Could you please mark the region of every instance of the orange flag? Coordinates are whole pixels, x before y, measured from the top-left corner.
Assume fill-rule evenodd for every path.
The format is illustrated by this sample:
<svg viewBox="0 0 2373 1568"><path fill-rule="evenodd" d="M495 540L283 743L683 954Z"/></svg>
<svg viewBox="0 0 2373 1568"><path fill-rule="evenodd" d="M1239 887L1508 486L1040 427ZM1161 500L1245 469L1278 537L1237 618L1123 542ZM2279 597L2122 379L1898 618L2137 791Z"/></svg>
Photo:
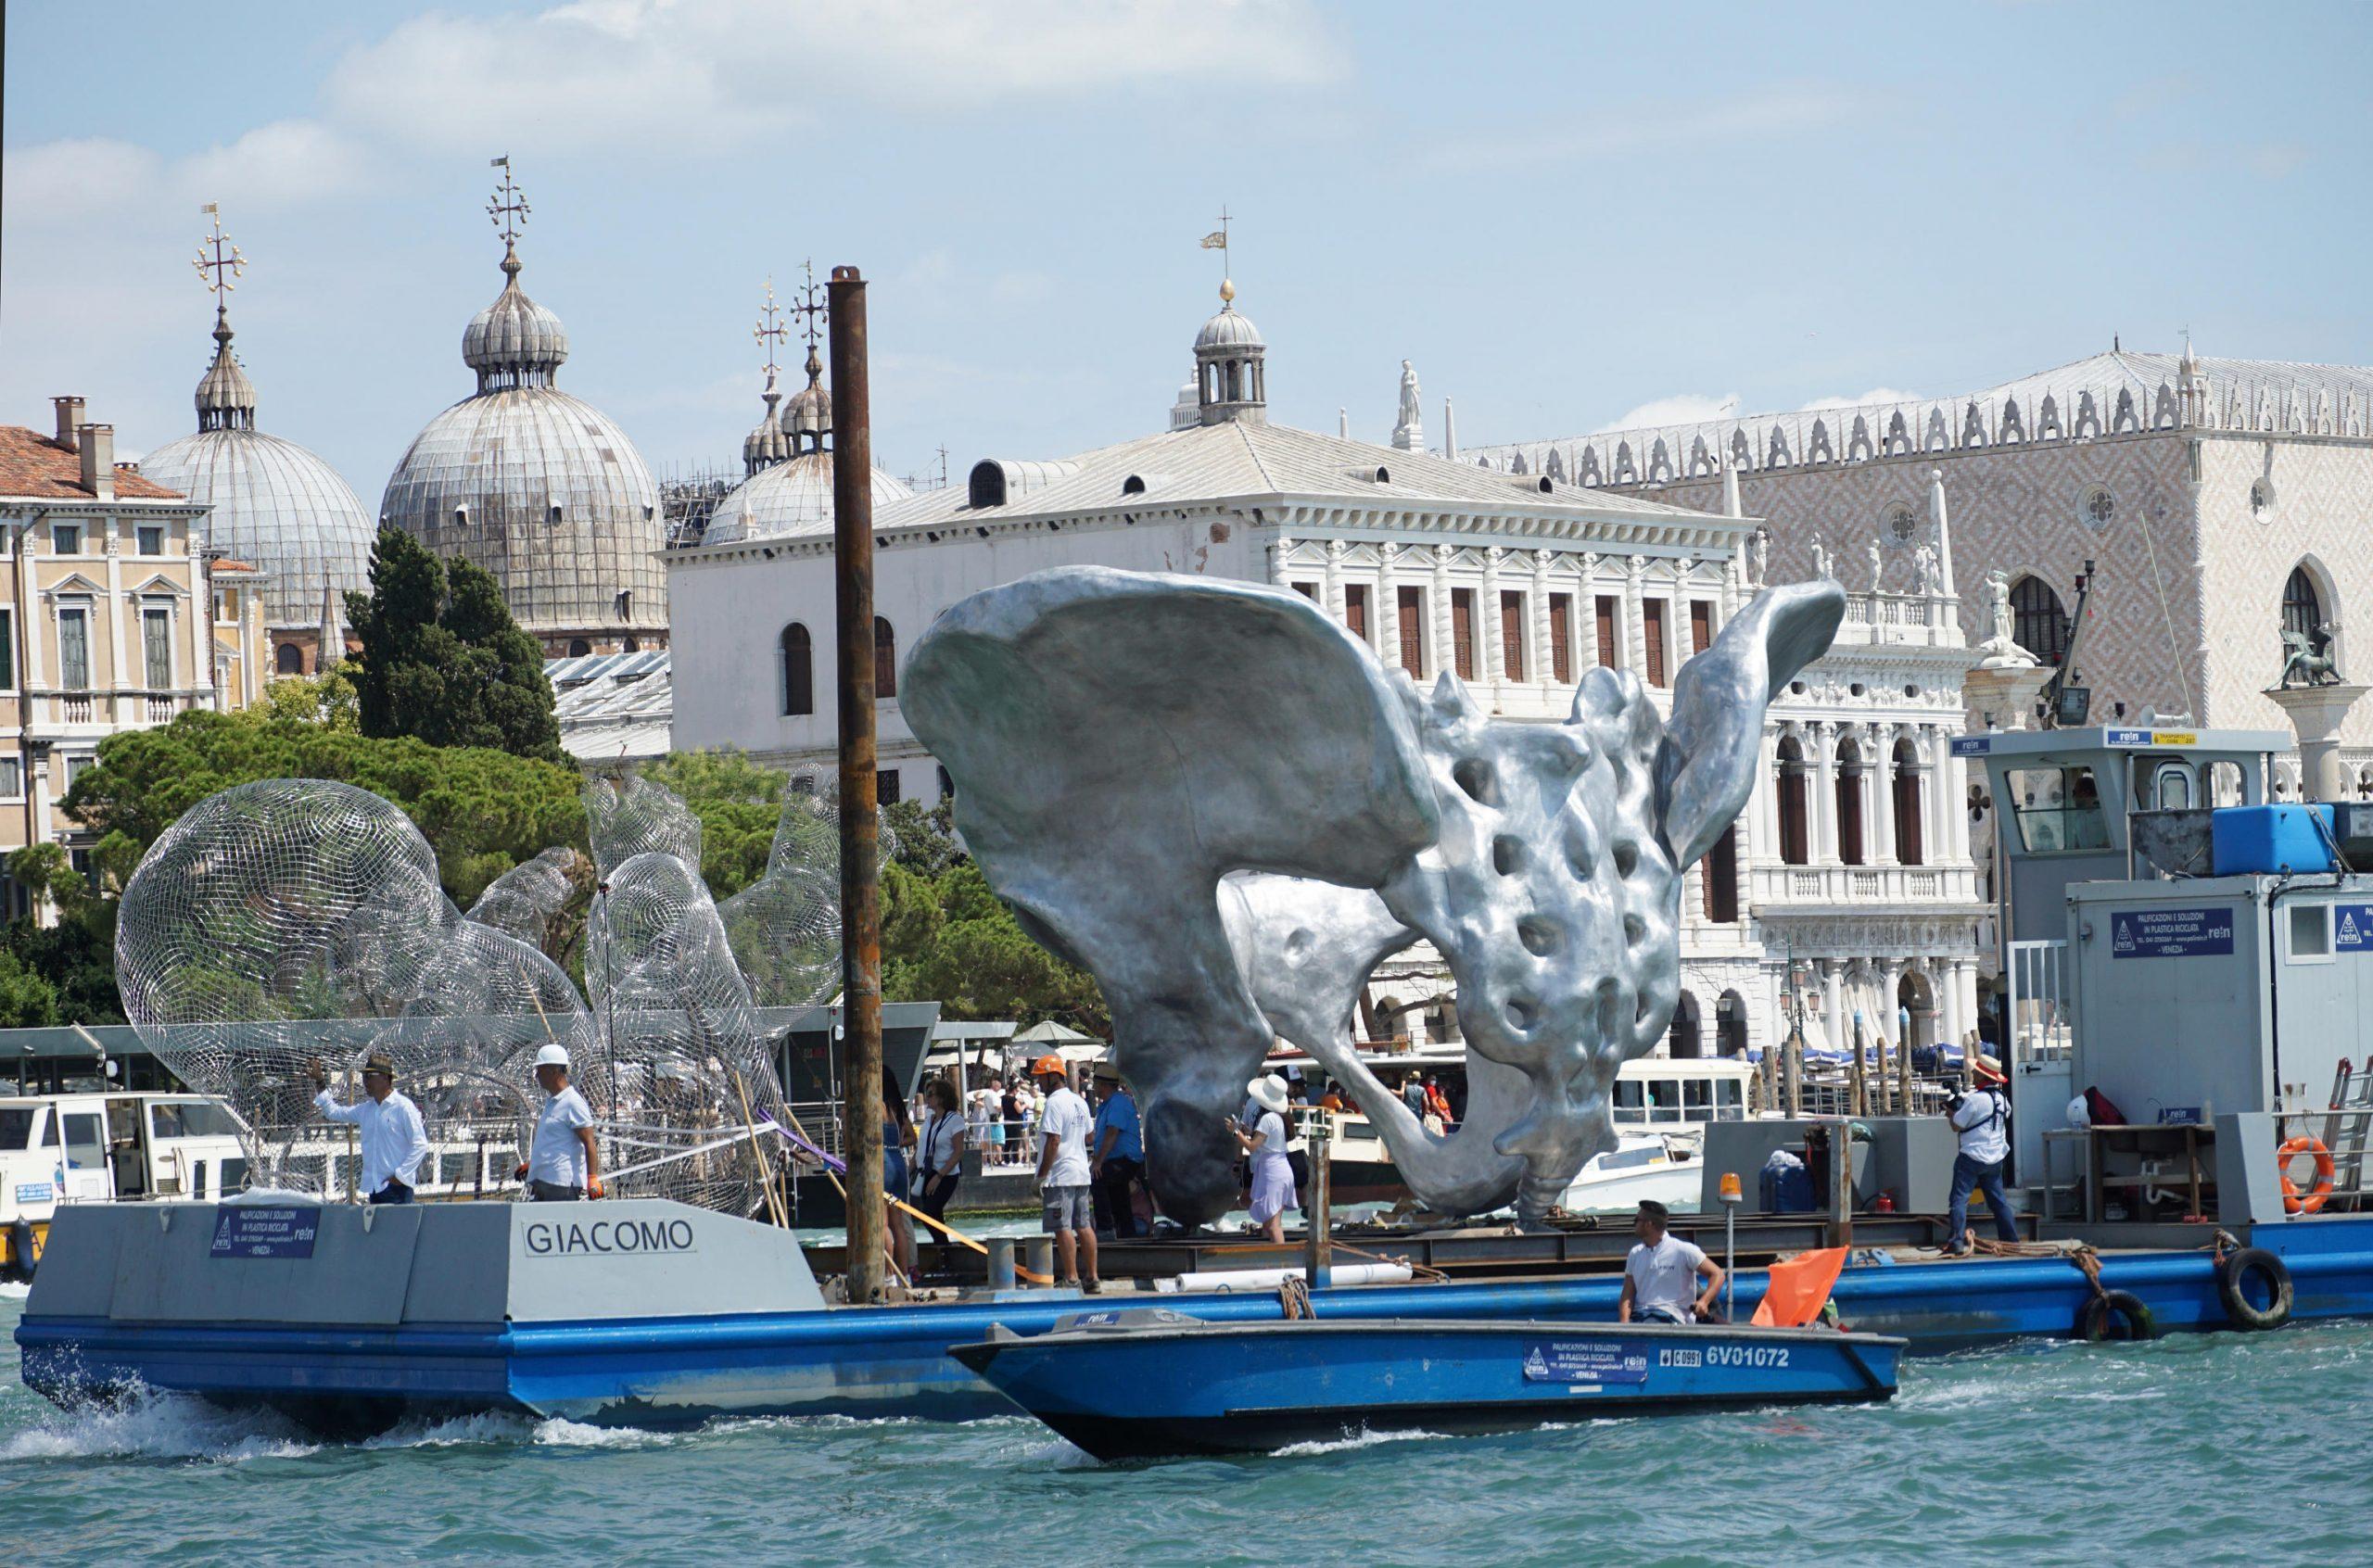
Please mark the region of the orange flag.
<svg viewBox="0 0 2373 1568"><path fill-rule="evenodd" d="M1809 1251L1770 1267L1767 1289L1751 1320L1756 1326L1801 1327L1812 1322L1828 1298L1846 1263L1849 1249L1842 1247Z"/></svg>

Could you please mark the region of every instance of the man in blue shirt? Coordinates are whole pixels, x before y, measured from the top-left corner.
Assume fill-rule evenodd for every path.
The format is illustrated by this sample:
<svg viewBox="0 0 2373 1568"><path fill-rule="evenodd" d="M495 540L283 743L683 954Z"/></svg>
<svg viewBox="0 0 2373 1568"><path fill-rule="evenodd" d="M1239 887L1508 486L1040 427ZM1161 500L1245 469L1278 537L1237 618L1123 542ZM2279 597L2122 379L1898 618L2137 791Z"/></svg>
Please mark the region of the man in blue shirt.
<svg viewBox="0 0 2373 1568"><path fill-rule="evenodd" d="M1092 1073L1102 1096L1091 1134L1093 1152L1091 1165L1099 1228L1119 1238L1138 1234L1134 1200L1134 1184L1143 1178L1144 1155L1140 1117L1130 1092L1108 1059L1096 1064Z"/></svg>

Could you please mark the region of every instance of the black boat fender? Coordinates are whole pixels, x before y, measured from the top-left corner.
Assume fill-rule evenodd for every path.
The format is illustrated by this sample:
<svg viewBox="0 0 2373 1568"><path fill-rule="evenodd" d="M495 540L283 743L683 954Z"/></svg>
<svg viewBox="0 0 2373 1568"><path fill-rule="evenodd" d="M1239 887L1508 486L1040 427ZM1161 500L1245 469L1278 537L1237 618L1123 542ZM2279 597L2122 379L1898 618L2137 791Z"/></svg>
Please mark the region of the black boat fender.
<svg viewBox="0 0 2373 1568"><path fill-rule="evenodd" d="M2077 1336L2088 1342L2155 1339L2159 1335L2153 1313L2136 1296L2122 1290L2101 1290L2086 1302L2079 1315L2076 1326Z"/></svg>
<svg viewBox="0 0 2373 1568"><path fill-rule="evenodd" d="M9 1226L10 1254L10 1272L22 1281L30 1282L33 1276L38 1261L32 1221L20 1215ZM2284 1301L2286 1308L2288 1303L2288 1287L2286 1280Z"/></svg>
<svg viewBox="0 0 2373 1568"><path fill-rule="evenodd" d="M2295 1299L2291 1275L2281 1257L2261 1247L2245 1247L2226 1255L2217 1266L2216 1287L2228 1318L2236 1328L2252 1331L2279 1327L2291 1319ZM2261 1307L2252 1300L2245 1287L2252 1273L2263 1274L2271 1304Z"/></svg>

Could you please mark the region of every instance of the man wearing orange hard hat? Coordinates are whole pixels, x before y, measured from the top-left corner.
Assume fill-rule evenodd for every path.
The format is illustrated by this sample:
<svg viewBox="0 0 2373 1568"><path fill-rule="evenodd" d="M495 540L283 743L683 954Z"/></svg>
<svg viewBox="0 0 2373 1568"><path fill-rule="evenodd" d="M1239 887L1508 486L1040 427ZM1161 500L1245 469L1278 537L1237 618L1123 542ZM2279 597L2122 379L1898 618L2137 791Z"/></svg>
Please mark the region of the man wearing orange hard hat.
<svg viewBox="0 0 2373 1568"><path fill-rule="evenodd" d="M1094 1121L1084 1097L1069 1086L1068 1068L1059 1054L1048 1053L1035 1060L1031 1072L1047 1097L1037 1124L1042 1148L1036 1173L1042 1195L1042 1228L1056 1238L1058 1285L1076 1283L1086 1295L1101 1293L1093 1211L1093 1176L1086 1145Z"/></svg>

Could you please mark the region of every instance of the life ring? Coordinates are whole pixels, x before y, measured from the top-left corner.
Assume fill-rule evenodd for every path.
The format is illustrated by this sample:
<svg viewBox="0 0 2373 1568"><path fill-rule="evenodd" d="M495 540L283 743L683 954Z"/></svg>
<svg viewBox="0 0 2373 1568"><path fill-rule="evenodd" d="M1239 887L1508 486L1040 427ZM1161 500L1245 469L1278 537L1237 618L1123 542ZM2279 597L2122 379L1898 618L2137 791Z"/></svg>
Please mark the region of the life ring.
<svg viewBox="0 0 2373 1568"><path fill-rule="evenodd" d="M2218 1266L2216 1279L2219 1295L2230 1321L2243 1331L2277 1328L2289 1321L2293 1308L2294 1291L2291 1273L2282 1258L2266 1249L2248 1246L2228 1254ZM2270 1305L2259 1307L2243 1288L2252 1273L2264 1275Z"/></svg>
<svg viewBox="0 0 2373 1568"><path fill-rule="evenodd" d="M2278 1149L2278 1160L2286 1213L2294 1215L2316 1213L2323 1208L2333 1191L2335 1168L2331 1155L2320 1140L2307 1134L2290 1139ZM2305 1153L2315 1157L2315 1180L2312 1187L2303 1196L2290 1174L2290 1160Z"/></svg>
<svg viewBox="0 0 2373 1568"><path fill-rule="evenodd" d="M2088 1342L2155 1339L2159 1335L2154 1315L2149 1308L2131 1293L2120 1290L2104 1290L2087 1300L2077 1321L2077 1336Z"/></svg>

